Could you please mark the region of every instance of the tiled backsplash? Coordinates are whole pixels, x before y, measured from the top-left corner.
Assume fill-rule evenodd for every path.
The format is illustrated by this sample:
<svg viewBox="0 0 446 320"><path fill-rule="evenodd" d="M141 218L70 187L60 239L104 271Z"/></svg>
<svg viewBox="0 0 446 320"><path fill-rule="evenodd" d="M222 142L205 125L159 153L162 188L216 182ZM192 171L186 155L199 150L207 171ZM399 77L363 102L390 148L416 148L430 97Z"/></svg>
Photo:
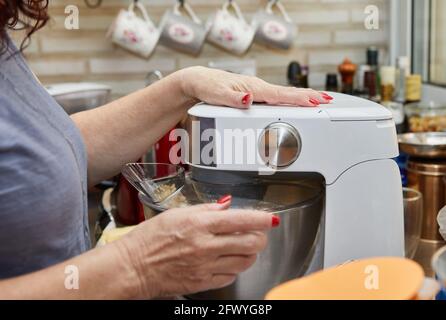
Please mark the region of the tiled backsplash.
<svg viewBox="0 0 446 320"><path fill-rule="evenodd" d="M288 62L295 60L310 66L310 85L314 87L323 87L326 72L335 72L338 64L348 55L355 63L365 62L365 49L371 45L378 46L383 51L382 61L386 62L388 34L388 24L389 0L294 0L282 1L292 18L299 26L299 33L293 49L288 51L276 51L254 44L246 55L242 57L233 56L209 44L204 45L202 53L196 58L159 46L149 59L141 59L113 45L105 36L107 30L121 8L126 8L130 0L103 0L102 6L97 9L90 9L86 7L83 0L51 0L50 5L51 23L33 37L32 44L25 52L33 70L44 84L71 81L93 81L108 84L113 88L114 95L118 96L143 87L145 74L150 70L159 69L165 74L190 65L207 65L209 61L233 59L256 59L258 76L275 83L286 84L286 73ZM222 4L224 0L190 0L189 2L203 21ZM158 23L164 12L174 4L174 0L141 0L146 6L152 19ZM80 30L65 30L64 25L65 15L64 10L67 5L76 5L80 10ZM380 10L380 30L365 30L364 21L366 15L363 10L369 5L376 5ZM248 20L260 8L266 4L268 0L237 0Z"/></svg>

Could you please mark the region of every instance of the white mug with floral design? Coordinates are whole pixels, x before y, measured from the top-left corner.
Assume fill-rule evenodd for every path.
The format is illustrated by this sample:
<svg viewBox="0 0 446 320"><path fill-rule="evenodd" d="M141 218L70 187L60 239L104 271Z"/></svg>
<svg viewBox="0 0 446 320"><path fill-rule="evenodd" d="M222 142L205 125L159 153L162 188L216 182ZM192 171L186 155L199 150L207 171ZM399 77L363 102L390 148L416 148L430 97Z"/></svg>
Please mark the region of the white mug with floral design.
<svg viewBox="0 0 446 320"><path fill-rule="evenodd" d="M196 55L200 52L205 40L206 35L206 31L200 19L195 14L193 10L189 4L185 2L181 3L177 2L173 9L166 12L163 17L160 24L161 33L160 44L175 50L194 55ZM183 15L183 10L187 15Z"/></svg>
<svg viewBox="0 0 446 320"><path fill-rule="evenodd" d="M254 42L270 47L282 49L289 49L292 45L297 33L297 26L292 21L281 2L278 0L270 0L264 10L261 10L256 13L253 18L252 24L256 31ZM274 5L278 10L281 15L275 15L273 11Z"/></svg>
<svg viewBox="0 0 446 320"><path fill-rule="evenodd" d="M212 16L210 18L207 23L207 28L209 31L207 39L209 42L229 51L236 54L242 54L246 52L252 44L255 32L254 28L246 22L239 7L235 1L226 1L221 9L220 9ZM230 10L231 7L233 10L233 14Z"/></svg>
<svg viewBox="0 0 446 320"><path fill-rule="evenodd" d="M108 32L108 34L114 43L124 48L145 58L148 58L152 53L159 40L160 33L151 20L144 6L140 3L136 1L132 1L127 10L121 10ZM142 18L136 14L135 9L137 9L142 13Z"/></svg>

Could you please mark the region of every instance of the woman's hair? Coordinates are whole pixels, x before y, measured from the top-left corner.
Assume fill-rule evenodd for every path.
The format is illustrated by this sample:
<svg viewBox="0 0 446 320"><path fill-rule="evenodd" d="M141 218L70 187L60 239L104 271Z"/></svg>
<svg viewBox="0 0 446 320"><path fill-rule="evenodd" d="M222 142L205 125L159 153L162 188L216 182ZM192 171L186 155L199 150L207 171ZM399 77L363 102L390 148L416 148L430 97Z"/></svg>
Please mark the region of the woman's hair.
<svg viewBox="0 0 446 320"><path fill-rule="evenodd" d="M22 50L29 45L29 41L32 34L45 25L49 18L47 11L48 5L48 0L0 0L0 52L6 51L6 33L7 29L16 29L25 30L25 37L21 43L20 50Z"/></svg>

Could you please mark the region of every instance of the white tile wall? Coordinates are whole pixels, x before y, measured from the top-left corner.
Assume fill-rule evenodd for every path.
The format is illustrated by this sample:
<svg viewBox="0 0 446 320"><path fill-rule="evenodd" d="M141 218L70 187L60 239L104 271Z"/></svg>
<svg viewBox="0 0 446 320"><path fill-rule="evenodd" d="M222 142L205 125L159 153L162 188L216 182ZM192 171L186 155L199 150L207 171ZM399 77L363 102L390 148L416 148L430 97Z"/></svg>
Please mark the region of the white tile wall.
<svg viewBox="0 0 446 320"><path fill-rule="evenodd" d="M310 86L319 87L324 86L326 73L335 71L344 58L348 57L356 63L365 62L365 51L368 45L378 46L382 53L382 61L386 62L388 34L388 13L390 0L282 0L300 30L294 42L294 49L287 51L270 50L255 44L244 57L232 56L209 44L204 45L202 53L196 58L158 46L150 59L142 59L113 45L105 37L108 28L112 23L119 10L128 6L129 0L104 0L101 9L87 9L83 0L51 0L50 5L51 23L34 36L30 47L25 52L31 66L43 83L50 83L68 81L97 81L111 85L116 97L143 87L145 74L152 69L159 69L168 74L176 69L194 65L207 65L209 61L233 59L256 59L259 76L269 81L280 84L286 84L286 69L290 61L297 60L310 66ZM175 0L142 0L154 22L158 23L165 10L174 4ZM204 20L222 4L224 0L188 0L198 14ZM370 4L377 5L380 10L380 30L374 31L366 30L363 23L365 18L364 9ZM64 30L65 15L64 10L66 5L77 5L80 10L80 30ZM260 8L266 4L268 0L237 0L248 20Z"/></svg>

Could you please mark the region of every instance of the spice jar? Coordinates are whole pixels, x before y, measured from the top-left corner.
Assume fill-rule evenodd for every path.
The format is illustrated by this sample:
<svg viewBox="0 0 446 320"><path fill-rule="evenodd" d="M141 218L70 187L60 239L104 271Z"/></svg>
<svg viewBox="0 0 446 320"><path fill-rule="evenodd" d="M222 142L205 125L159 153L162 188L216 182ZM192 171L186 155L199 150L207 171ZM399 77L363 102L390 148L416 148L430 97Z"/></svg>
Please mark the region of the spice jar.
<svg viewBox="0 0 446 320"><path fill-rule="evenodd" d="M409 131L414 132L437 132L446 131L446 103L442 104L439 104L432 102L428 103L413 103L406 105L405 109L409 127Z"/></svg>
<svg viewBox="0 0 446 320"><path fill-rule="evenodd" d="M415 74L407 77L406 78L406 102L416 102L421 100L422 94L422 80L421 75L417 75Z"/></svg>
<svg viewBox="0 0 446 320"><path fill-rule="evenodd" d="M356 65L352 63L350 59L346 58L342 64L341 65L340 64L338 69L341 75L342 79L342 93L351 94L353 94L353 87L354 77L357 69Z"/></svg>

